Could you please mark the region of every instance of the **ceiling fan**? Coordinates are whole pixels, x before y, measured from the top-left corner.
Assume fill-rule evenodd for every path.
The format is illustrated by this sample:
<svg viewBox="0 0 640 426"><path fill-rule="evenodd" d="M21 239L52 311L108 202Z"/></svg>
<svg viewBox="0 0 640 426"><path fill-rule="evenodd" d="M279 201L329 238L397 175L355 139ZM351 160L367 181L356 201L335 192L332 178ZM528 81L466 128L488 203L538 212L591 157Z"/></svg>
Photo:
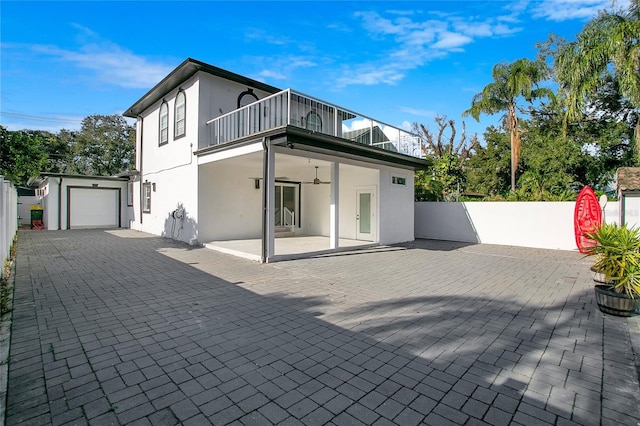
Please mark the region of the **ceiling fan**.
<svg viewBox="0 0 640 426"><path fill-rule="evenodd" d="M321 184L329 184L332 182L325 182L320 180L317 175L318 173L318 166L315 166L315 177L313 181L307 182L302 182L302 184L312 184L316 185Z"/></svg>

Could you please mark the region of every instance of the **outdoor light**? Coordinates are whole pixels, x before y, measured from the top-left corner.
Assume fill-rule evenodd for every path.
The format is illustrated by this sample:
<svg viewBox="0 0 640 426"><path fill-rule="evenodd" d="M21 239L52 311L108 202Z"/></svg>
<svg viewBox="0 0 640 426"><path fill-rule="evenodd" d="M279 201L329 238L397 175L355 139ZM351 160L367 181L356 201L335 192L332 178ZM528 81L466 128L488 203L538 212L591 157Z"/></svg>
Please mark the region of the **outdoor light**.
<svg viewBox="0 0 640 426"><path fill-rule="evenodd" d="M260 181L259 179L255 179L254 181L255 189L260 189Z"/></svg>

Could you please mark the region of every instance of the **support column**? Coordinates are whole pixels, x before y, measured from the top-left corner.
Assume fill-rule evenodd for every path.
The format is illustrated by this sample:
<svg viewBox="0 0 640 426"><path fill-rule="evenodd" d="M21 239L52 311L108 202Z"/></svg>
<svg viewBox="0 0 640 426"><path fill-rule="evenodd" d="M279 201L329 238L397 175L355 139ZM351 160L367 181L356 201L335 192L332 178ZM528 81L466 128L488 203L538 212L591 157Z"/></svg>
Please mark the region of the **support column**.
<svg viewBox="0 0 640 426"><path fill-rule="evenodd" d="M268 262L275 254L275 227L274 222L275 200L274 194L275 188L275 154L270 145L270 142L265 142L264 158L263 183L264 187L263 206L264 211L263 220L263 247L262 262Z"/></svg>
<svg viewBox="0 0 640 426"><path fill-rule="evenodd" d="M330 182L331 180L330 195L330 248L335 249L339 247L339 163L334 161L331 165L331 175Z"/></svg>

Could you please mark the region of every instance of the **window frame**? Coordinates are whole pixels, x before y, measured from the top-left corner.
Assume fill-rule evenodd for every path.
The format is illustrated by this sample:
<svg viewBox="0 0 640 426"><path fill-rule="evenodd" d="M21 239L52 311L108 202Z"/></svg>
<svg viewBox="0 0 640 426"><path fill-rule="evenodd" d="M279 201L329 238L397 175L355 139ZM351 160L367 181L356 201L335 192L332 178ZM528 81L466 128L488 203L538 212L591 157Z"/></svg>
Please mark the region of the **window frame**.
<svg viewBox="0 0 640 426"><path fill-rule="evenodd" d="M237 99L237 109L255 102L259 100L258 96L254 93L252 88L247 88L247 90L243 92L240 93ZM242 105L243 101L243 98L247 98L250 97L254 100L250 102L245 105Z"/></svg>
<svg viewBox="0 0 640 426"><path fill-rule="evenodd" d="M166 145L169 141L168 137L169 133L169 114L168 103L165 101L163 101L160 107L159 114L159 135L158 133L159 141L159 146ZM163 127L163 115L166 119L166 128ZM165 133L166 140L163 140L163 130L166 130L166 135ZM165 113L163 114L163 110Z"/></svg>
<svg viewBox="0 0 640 426"><path fill-rule="evenodd" d="M186 136L186 94L182 89L177 92L175 99L174 110L174 139L180 138ZM179 110L180 106L182 109L182 119L179 118ZM179 123L182 123L182 132L178 134L180 126ZM180 97L182 102L178 103Z"/></svg>
<svg viewBox="0 0 640 426"><path fill-rule="evenodd" d="M142 186L142 212L145 213L150 213L151 211L151 193L152 191L151 186L151 182L144 182Z"/></svg>
<svg viewBox="0 0 640 426"><path fill-rule="evenodd" d="M134 182L132 181L128 181L127 184L127 206L133 206L134 194L133 195L134 189Z"/></svg>

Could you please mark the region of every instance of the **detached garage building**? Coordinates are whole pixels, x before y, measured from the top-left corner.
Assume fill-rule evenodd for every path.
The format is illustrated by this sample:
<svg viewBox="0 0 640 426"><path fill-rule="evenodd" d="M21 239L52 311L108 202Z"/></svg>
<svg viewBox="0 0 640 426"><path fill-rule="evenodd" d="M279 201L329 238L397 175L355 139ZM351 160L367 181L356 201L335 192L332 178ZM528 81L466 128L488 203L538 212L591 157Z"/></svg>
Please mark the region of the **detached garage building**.
<svg viewBox="0 0 640 426"><path fill-rule="evenodd" d="M133 203L131 186L127 177L88 176L48 173L44 173L33 183L37 185L36 195L42 197L43 219L45 228L51 230L57 230L87 228L111 228L128 227Z"/></svg>

